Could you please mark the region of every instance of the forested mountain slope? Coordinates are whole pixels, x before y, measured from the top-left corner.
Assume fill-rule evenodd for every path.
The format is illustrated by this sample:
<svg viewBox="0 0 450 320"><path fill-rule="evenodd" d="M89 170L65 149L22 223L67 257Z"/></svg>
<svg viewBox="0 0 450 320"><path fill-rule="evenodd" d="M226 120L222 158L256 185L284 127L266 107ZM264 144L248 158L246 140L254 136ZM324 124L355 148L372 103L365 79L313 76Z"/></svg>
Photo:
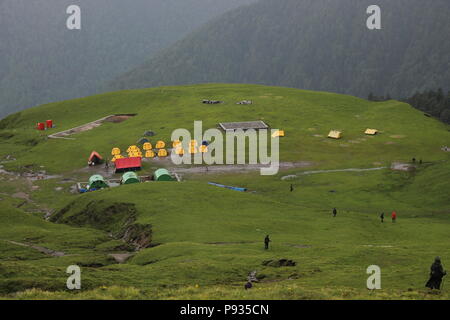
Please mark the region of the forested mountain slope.
<svg viewBox="0 0 450 320"><path fill-rule="evenodd" d="M366 98L371 91L376 95L389 95L394 98L405 98L419 91L442 87L445 92L450 88L450 43L447 38L450 33L450 2L446 0L421 1L417 0L377 0L381 10L382 30L369 30L366 25L368 7L374 1L364 0L262 0L252 5L236 9L207 24L170 48L163 51L143 65L118 78L111 86L116 89L213 82L253 83L346 93Z"/></svg>
<svg viewBox="0 0 450 320"><path fill-rule="evenodd" d="M9 113L39 104L93 94L102 91L106 82L142 63L155 52L171 44L210 19L230 9L255 0L135 0L131 1L111 0L0 0L0 118ZM71 31L66 28L66 21L69 16L66 12L67 7L73 4L79 5L81 9L81 30Z"/></svg>

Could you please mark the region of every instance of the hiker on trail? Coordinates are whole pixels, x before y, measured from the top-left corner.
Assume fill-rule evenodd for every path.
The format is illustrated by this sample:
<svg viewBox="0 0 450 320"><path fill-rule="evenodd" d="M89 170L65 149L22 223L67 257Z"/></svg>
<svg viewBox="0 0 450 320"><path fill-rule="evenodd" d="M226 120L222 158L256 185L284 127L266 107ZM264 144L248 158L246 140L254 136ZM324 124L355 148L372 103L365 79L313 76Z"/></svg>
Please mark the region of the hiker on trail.
<svg viewBox="0 0 450 320"><path fill-rule="evenodd" d="M415 163L416 161L416 159L414 158L412 158L412 162Z"/></svg>
<svg viewBox="0 0 450 320"><path fill-rule="evenodd" d="M419 161L419 164L422 164L423 162L421 158Z"/></svg>
<svg viewBox="0 0 450 320"><path fill-rule="evenodd" d="M384 213L385 212L381 213L380 218L382 223L384 223Z"/></svg>
<svg viewBox="0 0 450 320"><path fill-rule="evenodd" d="M430 271L430 278L426 284L426 288L427 287L431 289L436 289L440 290L442 281L442 278L446 275L446 271L444 271L443 266L442 266L440 257L436 257L434 262L431 266Z"/></svg>
<svg viewBox="0 0 450 320"><path fill-rule="evenodd" d="M333 210L333 217L336 217L337 213L337 209L335 207Z"/></svg>
<svg viewBox="0 0 450 320"><path fill-rule="evenodd" d="M396 222L397 215L395 211L393 211L391 216L393 224L394 223Z"/></svg>
<svg viewBox="0 0 450 320"><path fill-rule="evenodd" d="M294 188L292 183L290 186L290 192L293 192Z"/></svg>
<svg viewBox="0 0 450 320"><path fill-rule="evenodd" d="M265 240L264 238L265 249L268 250L269 248L269 242L271 242L270 237L269 239L269 235L266 235Z"/></svg>

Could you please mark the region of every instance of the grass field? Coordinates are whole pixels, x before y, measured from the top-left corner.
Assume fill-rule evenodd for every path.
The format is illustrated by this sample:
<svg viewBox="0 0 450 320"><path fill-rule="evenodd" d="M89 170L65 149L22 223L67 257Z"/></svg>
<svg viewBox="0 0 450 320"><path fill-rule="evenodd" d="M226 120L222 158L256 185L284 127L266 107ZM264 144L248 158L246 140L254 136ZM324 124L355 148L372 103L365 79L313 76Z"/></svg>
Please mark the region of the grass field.
<svg viewBox="0 0 450 320"><path fill-rule="evenodd" d="M375 103L344 95L265 86L212 84L125 91L55 103L27 110L0 121L0 160L4 170L0 172L0 296L6 299L449 299L450 295L445 287L441 292L430 292L423 287L435 255L441 256L445 268L450 260L447 237L450 224L450 153L441 151L441 146L450 144L450 128L397 101ZM204 129L216 127L218 122L260 120L286 131L286 137L280 140L281 162L309 161L310 166L281 170L276 176L261 176L258 171L194 172L183 174L183 182L153 182L117 187L85 194L71 193L75 181L86 181L93 170L85 170L87 158L93 149L108 156L113 146L125 149L140 138L146 129L158 133L151 141L164 140L168 143L172 130L179 128L192 129L194 120L202 120ZM68 129L109 115L121 113L138 113L123 123L106 123L95 129L74 135L75 140L46 139L47 134ZM82 291L72 292L66 289L66 268L74 263L82 267ZM374 264L382 269L382 290L373 292L366 289L367 267ZM424 160L411 172L389 170L392 162L409 163L413 157ZM43 133L33 129L35 122L53 119L57 127ZM170 166L170 162L156 160L145 163L142 174L151 174L156 167ZM244 290L247 274L255 269L259 281L252 290ZM209 181L247 188L248 192L243 193L208 185ZM36 181L23 174L41 170L56 176ZM345 134L341 140L326 139L329 129L340 129ZM281 259L295 260L296 266L277 267L275 262ZM379 170L326 172L326 170L385 167ZM125 263L118 263L110 254L132 254ZM364 136L364 129L374 127L382 132L375 137ZM202 105L201 99L224 100L224 105ZM270 233L272 242L269 250L264 250L263 238ZM64 253L60 257L43 252L36 247ZM251 106L234 105L242 99L254 100ZM390 212L397 210L398 222L390 222ZM137 243L151 243L135 252ZM387 215L384 224L378 218L382 211ZM338 217L332 218L332 207L338 208ZM105 173L103 167L94 170Z"/></svg>

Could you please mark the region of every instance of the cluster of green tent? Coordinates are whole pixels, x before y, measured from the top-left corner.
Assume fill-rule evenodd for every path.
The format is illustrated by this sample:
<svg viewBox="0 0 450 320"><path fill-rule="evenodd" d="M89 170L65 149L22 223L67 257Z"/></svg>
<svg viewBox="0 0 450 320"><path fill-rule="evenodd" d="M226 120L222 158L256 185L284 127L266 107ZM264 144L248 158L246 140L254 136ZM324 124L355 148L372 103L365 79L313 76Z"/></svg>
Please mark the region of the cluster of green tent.
<svg viewBox="0 0 450 320"><path fill-rule="evenodd" d="M93 191L101 189L108 188L109 184L107 182L104 177L98 174L95 174L89 178L89 184L84 192L87 191ZM137 174L132 171L128 171L123 174L119 184L124 185L138 183L142 182L141 181ZM174 180L167 169L162 168L155 171L153 177L153 181L174 181Z"/></svg>

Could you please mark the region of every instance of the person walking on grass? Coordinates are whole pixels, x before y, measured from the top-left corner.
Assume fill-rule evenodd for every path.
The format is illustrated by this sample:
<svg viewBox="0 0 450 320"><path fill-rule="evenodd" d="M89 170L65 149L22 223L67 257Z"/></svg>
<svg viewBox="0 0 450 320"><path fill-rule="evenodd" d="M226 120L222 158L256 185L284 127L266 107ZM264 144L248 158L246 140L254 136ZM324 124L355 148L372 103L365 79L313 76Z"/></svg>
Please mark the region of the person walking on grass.
<svg viewBox="0 0 450 320"><path fill-rule="evenodd" d="M265 240L264 238L265 250L268 250L269 248L269 244L271 241L268 234L267 236L266 234Z"/></svg>
<svg viewBox="0 0 450 320"><path fill-rule="evenodd" d="M335 207L333 210L333 217L336 217L337 213L337 209Z"/></svg>
<svg viewBox="0 0 450 320"><path fill-rule="evenodd" d="M395 224L397 217L396 211L393 211L391 216L393 224L394 222Z"/></svg>
<svg viewBox="0 0 450 320"><path fill-rule="evenodd" d="M290 192L293 192L294 188L292 183L290 186Z"/></svg>
<svg viewBox="0 0 450 320"><path fill-rule="evenodd" d="M427 287L431 289L435 289L440 290L441 288L442 278L446 275L446 271L443 268L440 257L436 257L434 262L431 266L430 271L430 278L426 284L426 288Z"/></svg>
<svg viewBox="0 0 450 320"><path fill-rule="evenodd" d="M384 223L384 212L382 212L380 216L381 222L382 223Z"/></svg>

